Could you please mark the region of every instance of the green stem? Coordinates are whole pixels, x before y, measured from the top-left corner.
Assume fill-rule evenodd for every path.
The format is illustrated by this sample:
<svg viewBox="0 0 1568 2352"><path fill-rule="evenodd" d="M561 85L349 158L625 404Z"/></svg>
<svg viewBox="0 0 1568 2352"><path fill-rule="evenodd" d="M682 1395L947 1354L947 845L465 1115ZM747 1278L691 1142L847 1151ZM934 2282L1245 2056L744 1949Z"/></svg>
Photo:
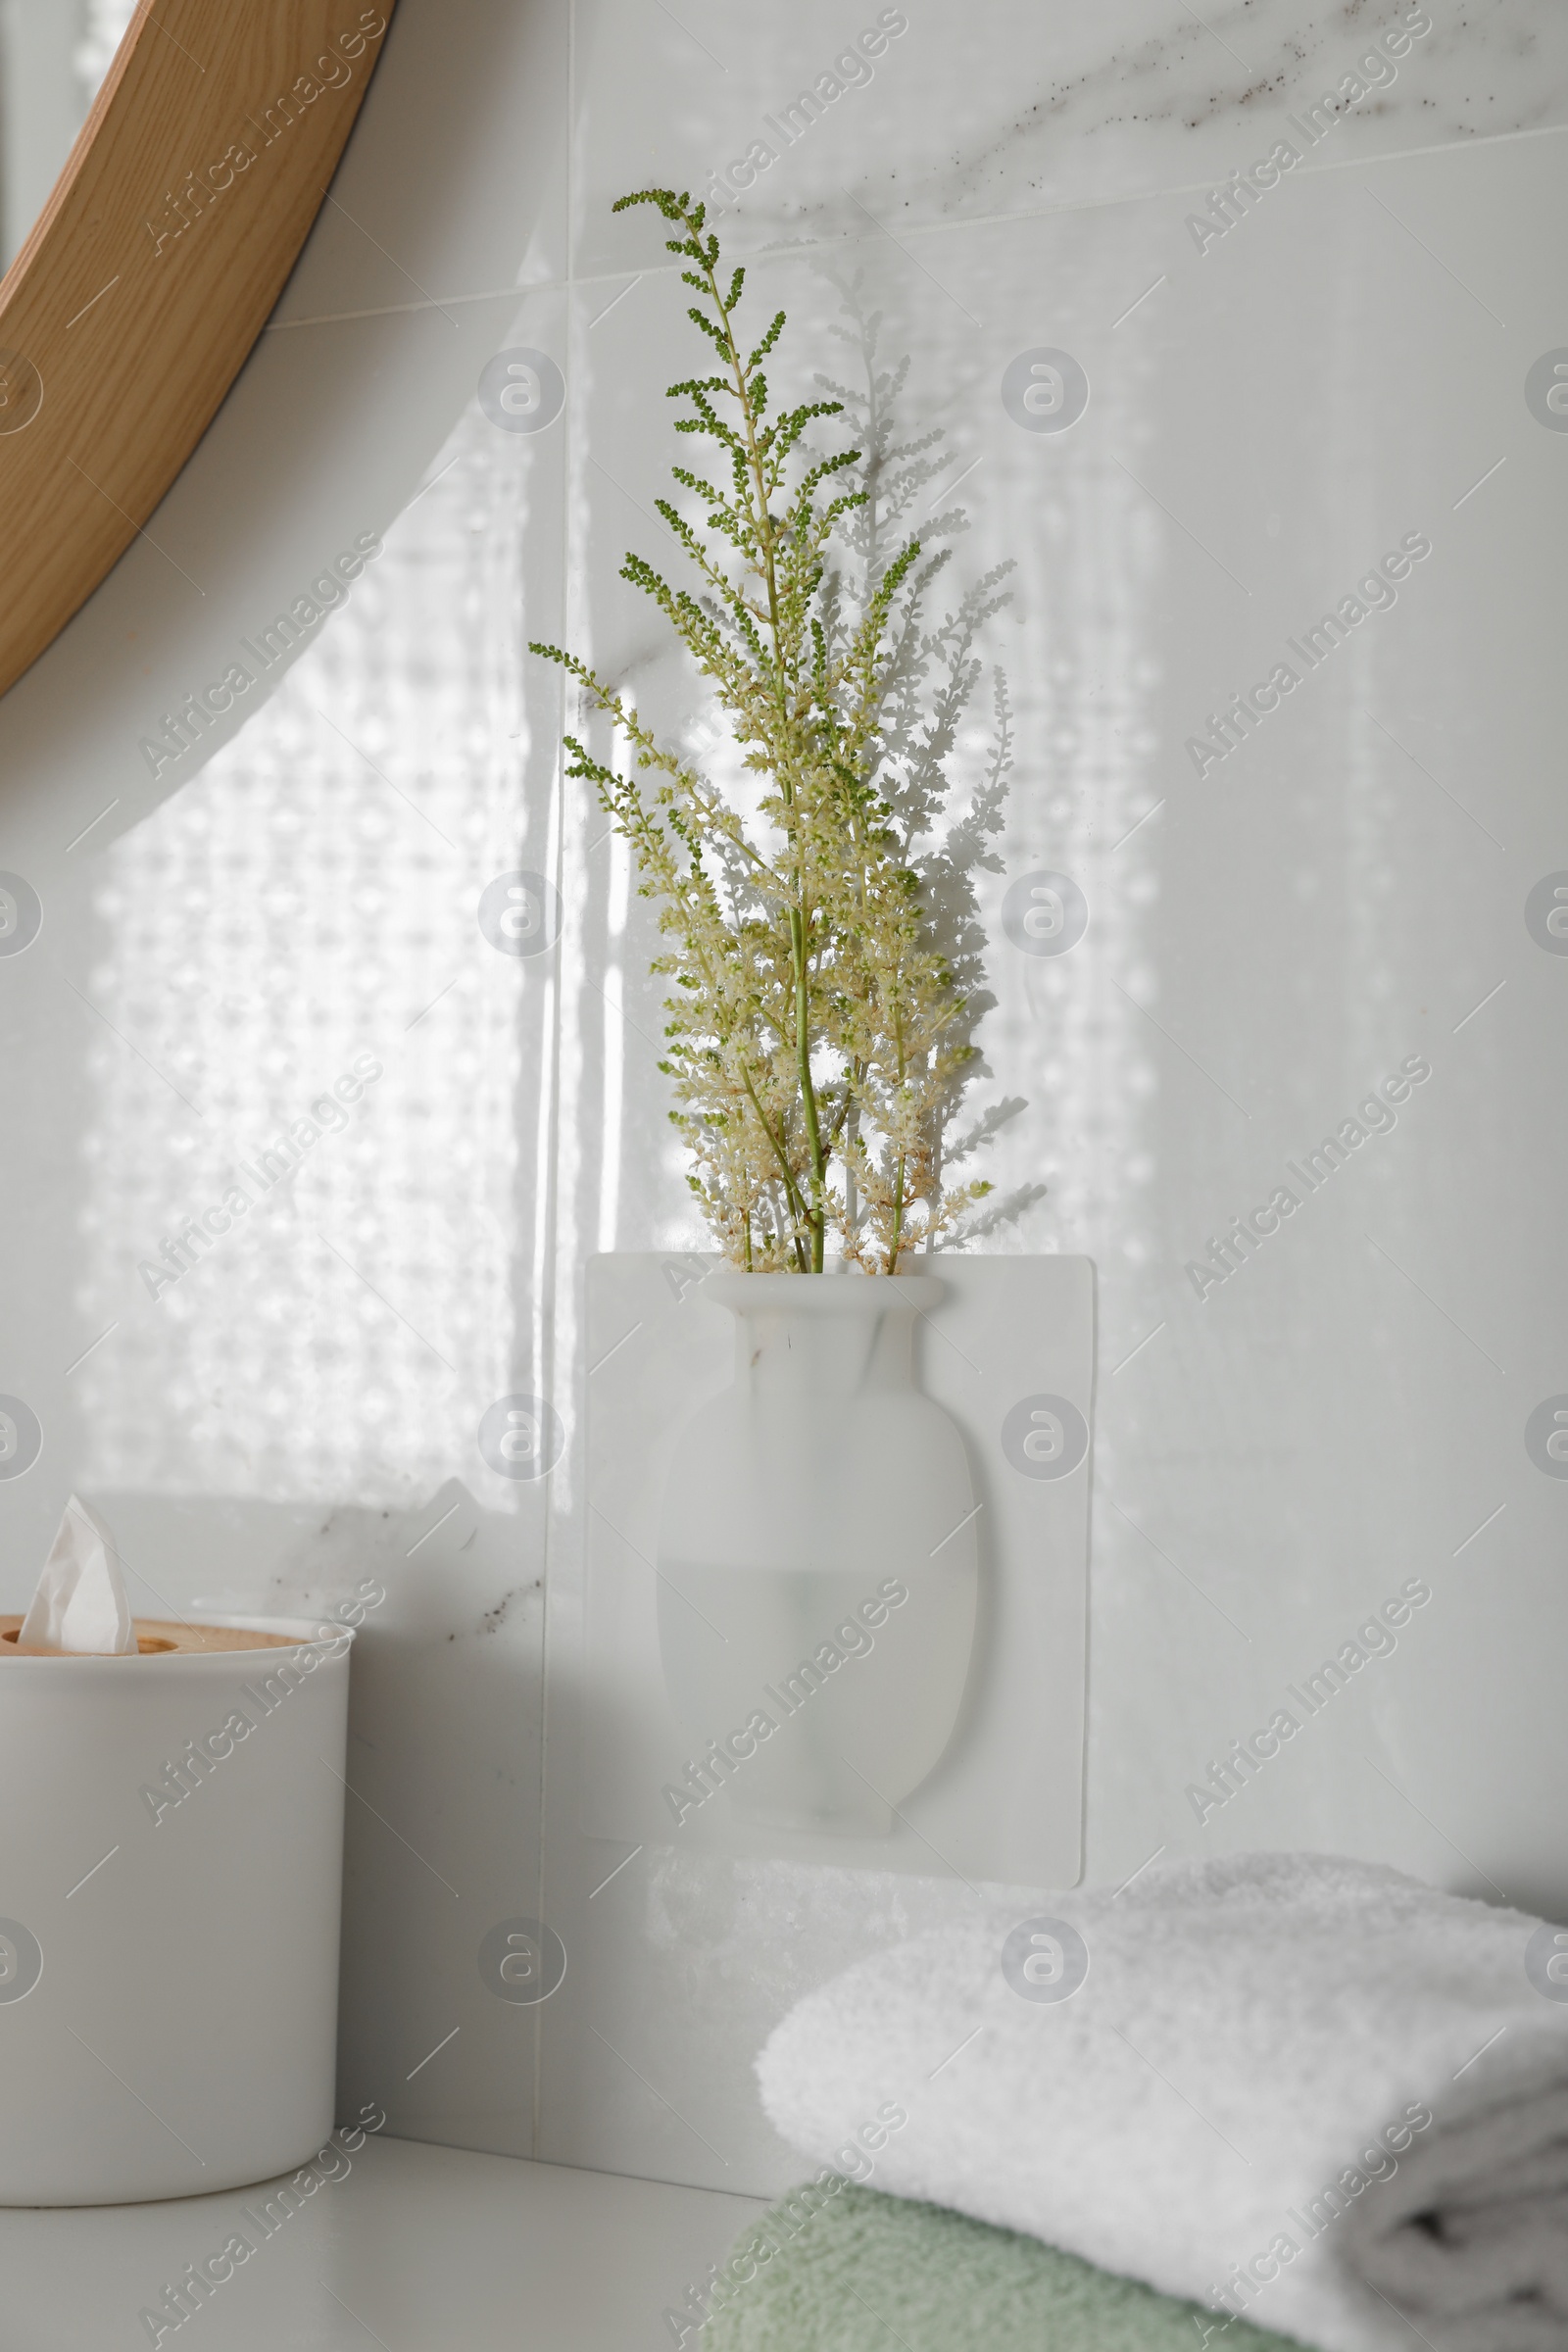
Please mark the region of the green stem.
<svg viewBox="0 0 1568 2352"><path fill-rule="evenodd" d="M775 557L777 538L769 504L767 476L758 439L757 413L751 392L749 374L734 334L731 316L710 262L701 264L720 325L741 414L746 458L755 502L753 515L767 595L767 627L773 651L772 694L780 724L779 787L786 806L794 808L796 794L787 748L792 729ZM810 1156L811 1204L808 1220L811 1271L822 1271L825 1246L825 1156L822 1146L817 1096L810 1068L809 999L808 960L810 910L796 835L791 831L791 877L795 902L789 911L795 985L796 1063ZM687 214L684 221L694 246L701 248L701 234Z"/></svg>
<svg viewBox="0 0 1568 2352"><path fill-rule="evenodd" d="M810 1157L811 1208L809 1219L811 1271L823 1269L825 1235L824 1185L825 1159L820 1133L817 1100L809 1065L808 998L805 938L799 907L792 908L790 917L795 975L795 1017L798 1078L803 1101Z"/></svg>
<svg viewBox="0 0 1568 2352"><path fill-rule="evenodd" d="M750 1074L743 1062L741 1066L742 1081L754 1110L777 1161L792 1214L799 1222L806 1218L807 1211L781 1140L775 1136L764 1112Z"/></svg>
<svg viewBox="0 0 1568 2352"><path fill-rule="evenodd" d="M902 1149L898 1155L894 1199L894 1212L887 1273L897 1274L904 1219L906 1155ZM902 1012L895 1014L894 1030L897 1052L897 1079L901 1092L905 1083L906 1068Z"/></svg>

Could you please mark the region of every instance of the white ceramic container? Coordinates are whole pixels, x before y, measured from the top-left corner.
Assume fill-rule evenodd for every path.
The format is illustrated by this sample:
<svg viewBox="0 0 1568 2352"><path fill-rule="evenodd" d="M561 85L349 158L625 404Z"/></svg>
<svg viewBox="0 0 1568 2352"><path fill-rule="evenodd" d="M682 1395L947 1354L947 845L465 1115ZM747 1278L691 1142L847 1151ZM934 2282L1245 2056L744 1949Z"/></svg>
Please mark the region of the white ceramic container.
<svg viewBox="0 0 1568 2352"><path fill-rule="evenodd" d="M933 1771L957 1724L973 1645L978 1581L974 1495L962 1439L948 1415L913 1385L911 1342L915 1316L943 1297L934 1277L722 1273L709 1276L704 1295L736 1316L735 1385L701 1408L680 1436L668 1474L658 1543L660 1643L669 1700L693 1744L692 1766L745 1815L790 1827L887 1835L900 1802Z"/></svg>
<svg viewBox="0 0 1568 2352"><path fill-rule="evenodd" d="M290 1646L114 1657L6 1656L0 1672L0 2204L38 2206L137 2201L227 2189L300 2167L332 2131L350 1634L293 1620L208 1618L206 1623L289 1637Z"/></svg>

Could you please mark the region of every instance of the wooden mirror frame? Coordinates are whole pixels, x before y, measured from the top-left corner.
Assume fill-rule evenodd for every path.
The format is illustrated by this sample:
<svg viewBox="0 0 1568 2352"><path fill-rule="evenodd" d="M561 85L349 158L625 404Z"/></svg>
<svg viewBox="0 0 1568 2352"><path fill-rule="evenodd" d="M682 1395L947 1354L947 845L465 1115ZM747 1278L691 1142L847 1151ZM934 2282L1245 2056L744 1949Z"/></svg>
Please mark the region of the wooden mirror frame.
<svg viewBox="0 0 1568 2352"><path fill-rule="evenodd" d="M48 202L0 286L0 694L17 680L98 586L169 489L207 427L275 305L322 201L370 78L396 0L142 0Z"/></svg>

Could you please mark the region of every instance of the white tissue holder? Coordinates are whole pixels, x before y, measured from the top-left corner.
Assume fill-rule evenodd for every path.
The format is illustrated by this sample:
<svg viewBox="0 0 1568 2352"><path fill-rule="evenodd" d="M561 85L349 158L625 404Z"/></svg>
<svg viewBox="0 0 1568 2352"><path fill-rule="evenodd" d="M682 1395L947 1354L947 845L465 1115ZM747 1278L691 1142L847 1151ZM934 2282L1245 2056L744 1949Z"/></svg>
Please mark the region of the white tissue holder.
<svg viewBox="0 0 1568 2352"><path fill-rule="evenodd" d="M13 1656L0 1661L0 1785L7 1796L0 1877L0 2205L123 2203L225 2190L300 2167L332 2132L350 1632L288 1620L221 1617L206 1623L287 1636L299 1646L131 1656Z"/></svg>

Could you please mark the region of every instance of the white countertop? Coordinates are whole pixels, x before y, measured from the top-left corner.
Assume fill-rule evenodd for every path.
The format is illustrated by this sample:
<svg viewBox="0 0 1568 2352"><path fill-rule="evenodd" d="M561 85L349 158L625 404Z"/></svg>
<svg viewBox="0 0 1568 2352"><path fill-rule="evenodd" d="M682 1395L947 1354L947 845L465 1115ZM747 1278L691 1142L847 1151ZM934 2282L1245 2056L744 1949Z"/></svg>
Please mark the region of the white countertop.
<svg viewBox="0 0 1568 2352"><path fill-rule="evenodd" d="M236 2230L257 2242L249 2259L160 2342L222 2352L669 2352L664 2308L681 2304L760 2204L747 2198L400 2140L368 2140L345 2177L325 2183L265 2240L240 2210L256 2215L278 2184L206 2197L128 2206L0 2211L0 2344L5 2352L124 2352L152 2340L140 2311L158 2310L187 2265L203 2265Z"/></svg>

